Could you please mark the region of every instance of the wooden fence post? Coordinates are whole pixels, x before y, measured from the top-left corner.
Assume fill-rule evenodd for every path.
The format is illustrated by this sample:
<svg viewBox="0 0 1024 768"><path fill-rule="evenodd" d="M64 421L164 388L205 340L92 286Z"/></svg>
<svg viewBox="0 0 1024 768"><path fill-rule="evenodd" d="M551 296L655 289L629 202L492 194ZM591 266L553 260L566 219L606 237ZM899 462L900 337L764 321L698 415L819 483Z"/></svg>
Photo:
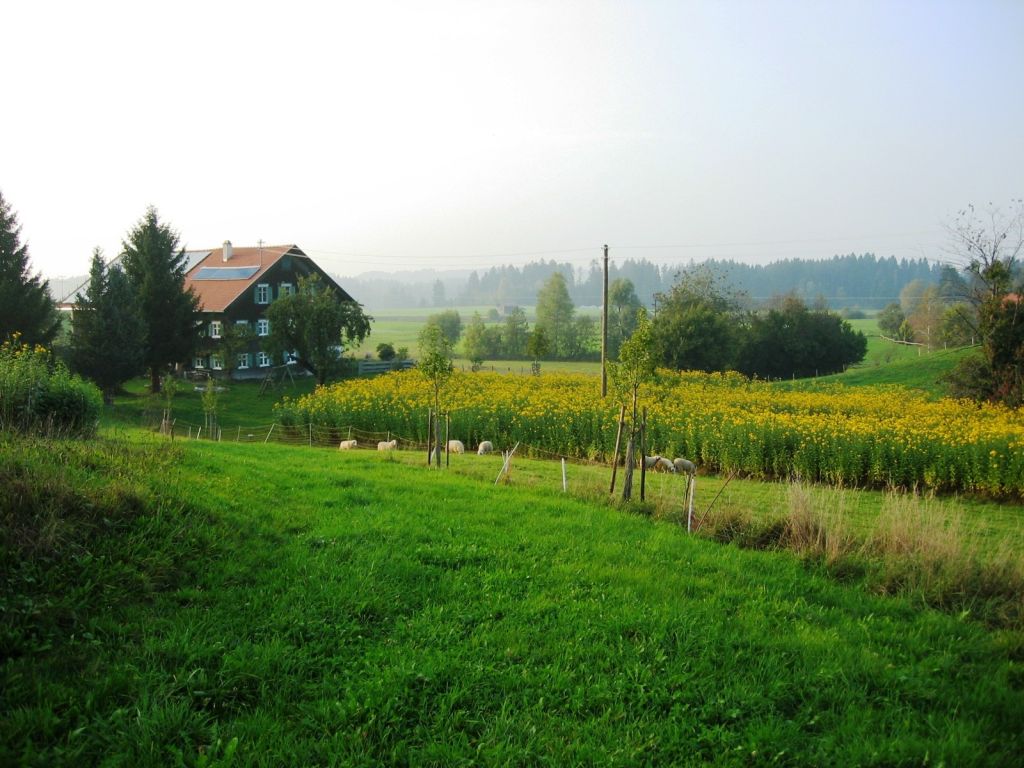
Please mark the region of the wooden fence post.
<svg viewBox="0 0 1024 768"><path fill-rule="evenodd" d="M689 475L688 486L688 508L687 527L688 533L692 533L693 519L693 509L695 489L696 479L696 475Z"/></svg>
<svg viewBox="0 0 1024 768"><path fill-rule="evenodd" d="M609 493L614 493L616 481L617 466L621 441L621 437L624 421L625 406L623 404L620 408L616 438L613 456L613 468L610 486Z"/></svg>
<svg viewBox="0 0 1024 768"><path fill-rule="evenodd" d="M427 451L428 467L432 464L433 444L433 410L428 407L428 415L427 446Z"/></svg>
<svg viewBox="0 0 1024 768"><path fill-rule="evenodd" d="M641 466L640 500L645 501L646 456L646 431L647 409L645 406L642 412L642 419L640 432Z"/></svg>
<svg viewBox="0 0 1024 768"><path fill-rule="evenodd" d="M445 418L445 466L450 467L450 452L449 448L450 436L450 413L446 413Z"/></svg>

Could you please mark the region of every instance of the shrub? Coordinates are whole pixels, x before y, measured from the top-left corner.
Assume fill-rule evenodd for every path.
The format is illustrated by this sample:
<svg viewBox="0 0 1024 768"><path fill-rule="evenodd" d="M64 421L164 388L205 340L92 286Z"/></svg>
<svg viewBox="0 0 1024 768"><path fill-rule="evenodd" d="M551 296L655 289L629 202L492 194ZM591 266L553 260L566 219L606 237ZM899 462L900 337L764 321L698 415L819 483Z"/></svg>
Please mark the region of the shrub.
<svg viewBox="0 0 1024 768"><path fill-rule="evenodd" d="M102 395L97 387L70 373L62 362L56 361L49 350L39 346L33 347L21 344L17 336L0 346L0 429L9 429L25 433L52 436L85 437L94 435L102 405Z"/></svg>

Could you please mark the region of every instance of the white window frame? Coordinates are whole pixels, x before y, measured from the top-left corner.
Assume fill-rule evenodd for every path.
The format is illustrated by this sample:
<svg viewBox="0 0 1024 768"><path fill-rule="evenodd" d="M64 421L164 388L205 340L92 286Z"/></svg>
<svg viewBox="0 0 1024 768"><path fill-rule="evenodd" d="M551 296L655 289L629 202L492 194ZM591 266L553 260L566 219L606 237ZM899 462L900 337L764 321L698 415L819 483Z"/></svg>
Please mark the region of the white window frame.
<svg viewBox="0 0 1024 768"><path fill-rule="evenodd" d="M241 326L243 326L247 328L249 327L249 321L247 320L236 320L235 323L234 323L236 327Z"/></svg>
<svg viewBox="0 0 1024 768"><path fill-rule="evenodd" d="M261 318L256 321L257 323L257 336L264 337L269 335L270 327L270 320L265 318Z"/></svg>
<svg viewBox="0 0 1024 768"><path fill-rule="evenodd" d="M236 367L239 370L245 370L250 368L250 353L246 352L242 352L237 354Z"/></svg>
<svg viewBox="0 0 1024 768"><path fill-rule="evenodd" d="M206 365L205 358L201 356L195 356L193 363L193 367L196 369L205 369Z"/></svg>
<svg viewBox="0 0 1024 768"><path fill-rule="evenodd" d="M272 363L272 360L269 355L265 352L261 350L257 355L258 367L270 367Z"/></svg>
<svg viewBox="0 0 1024 768"><path fill-rule="evenodd" d="M215 339L223 338L223 323L219 320L212 320L210 323L210 338Z"/></svg>
<svg viewBox="0 0 1024 768"><path fill-rule="evenodd" d="M280 299L287 296L293 295L295 292L294 284L285 282L281 283L280 282L278 295Z"/></svg>
<svg viewBox="0 0 1024 768"><path fill-rule="evenodd" d="M257 304L264 305L269 304L271 299L271 286L267 283L260 283L256 285L256 290L255 299Z"/></svg>
<svg viewBox="0 0 1024 768"><path fill-rule="evenodd" d="M212 370L223 370L223 360L222 356L218 353L210 354L210 366Z"/></svg>

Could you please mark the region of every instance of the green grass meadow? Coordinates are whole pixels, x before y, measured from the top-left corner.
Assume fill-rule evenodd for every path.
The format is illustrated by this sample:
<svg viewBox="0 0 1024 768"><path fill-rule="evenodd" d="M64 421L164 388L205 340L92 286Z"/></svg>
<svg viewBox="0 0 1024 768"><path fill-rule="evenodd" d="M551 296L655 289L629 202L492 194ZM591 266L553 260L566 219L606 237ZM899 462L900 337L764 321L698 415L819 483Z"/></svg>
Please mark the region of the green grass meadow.
<svg viewBox="0 0 1024 768"><path fill-rule="evenodd" d="M428 468L422 451L348 450L235 439L274 422L274 401L312 391L311 378L261 396L259 382L232 382L219 397L223 441L163 438L152 432L164 405L133 381L104 413L98 439L72 441L0 436L0 766L564 765L1019 766L1024 752L1024 519L1019 506L971 498L936 498L698 475L695 509L706 525L699 535L686 534L682 477L648 473L645 502L622 503L608 493L609 467L570 462L564 494L560 463L517 454L498 483L502 456L453 455L445 469ZM936 382L966 351L925 354L870 336L868 360L833 379L855 386L890 382L940 393ZM172 402L179 426L204 424L201 394L185 385ZM595 363L542 363L542 370L600 371ZM382 322L418 329L423 321L412 311Z"/></svg>
<svg viewBox="0 0 1024 768"><path fill-rule="evenodd" d="M514 469L510 486L413 465L386 454L190 441L166 442L140 436L74 444L5 440L0 465L6 490L16 486L32 508L5 498L1 765L222 765L441 765L702 765L1016 765L1024 745L1024 645L1020 632L989 629L968 617L927 610L908 598L876 596L786 552L756 552L688 536L678 526L568 495L525 479L528 463Z"/></svg>

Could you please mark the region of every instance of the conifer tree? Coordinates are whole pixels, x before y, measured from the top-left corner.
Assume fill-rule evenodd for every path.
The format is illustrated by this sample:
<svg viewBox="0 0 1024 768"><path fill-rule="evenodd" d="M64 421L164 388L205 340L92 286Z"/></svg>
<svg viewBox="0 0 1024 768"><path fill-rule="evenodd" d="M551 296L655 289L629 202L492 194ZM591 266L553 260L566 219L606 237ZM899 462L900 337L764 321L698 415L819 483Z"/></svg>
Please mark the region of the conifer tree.
<svg viewBox="0 0 1024 768"><path fill-rule="evenodd" d="M60 320L46 283L39 275L30 275L28 249L20 240L21 228L10 206L0 193L0 342L15 333L21 334L21 343L49 345L60 328Z"/></svg>
<svg viewBox="0 0 1024 768"><path fill-rule="evenodd" d="M108 403L120 385L141 371L143 330L131 287L122 269L118 266L108 266L104 262L101 250L97 247L93 253L88 286L84 294L78 295L73 316L71 363L77 372L95 382L103 392Z"/></svg>
<svg viewBox="0 0 1024 768"><path fill-rule="evenodd" d="M144 216L130 232L122 244L122 264L135 296L144 327L143 361L150 373L151 391L159 392L162 375L170 365L187 360L195 350L199 332L198 297L184 287L186 260L184 249L179 249L179 235L167 224L161 223L156 209L150 206Z"/></svg>

